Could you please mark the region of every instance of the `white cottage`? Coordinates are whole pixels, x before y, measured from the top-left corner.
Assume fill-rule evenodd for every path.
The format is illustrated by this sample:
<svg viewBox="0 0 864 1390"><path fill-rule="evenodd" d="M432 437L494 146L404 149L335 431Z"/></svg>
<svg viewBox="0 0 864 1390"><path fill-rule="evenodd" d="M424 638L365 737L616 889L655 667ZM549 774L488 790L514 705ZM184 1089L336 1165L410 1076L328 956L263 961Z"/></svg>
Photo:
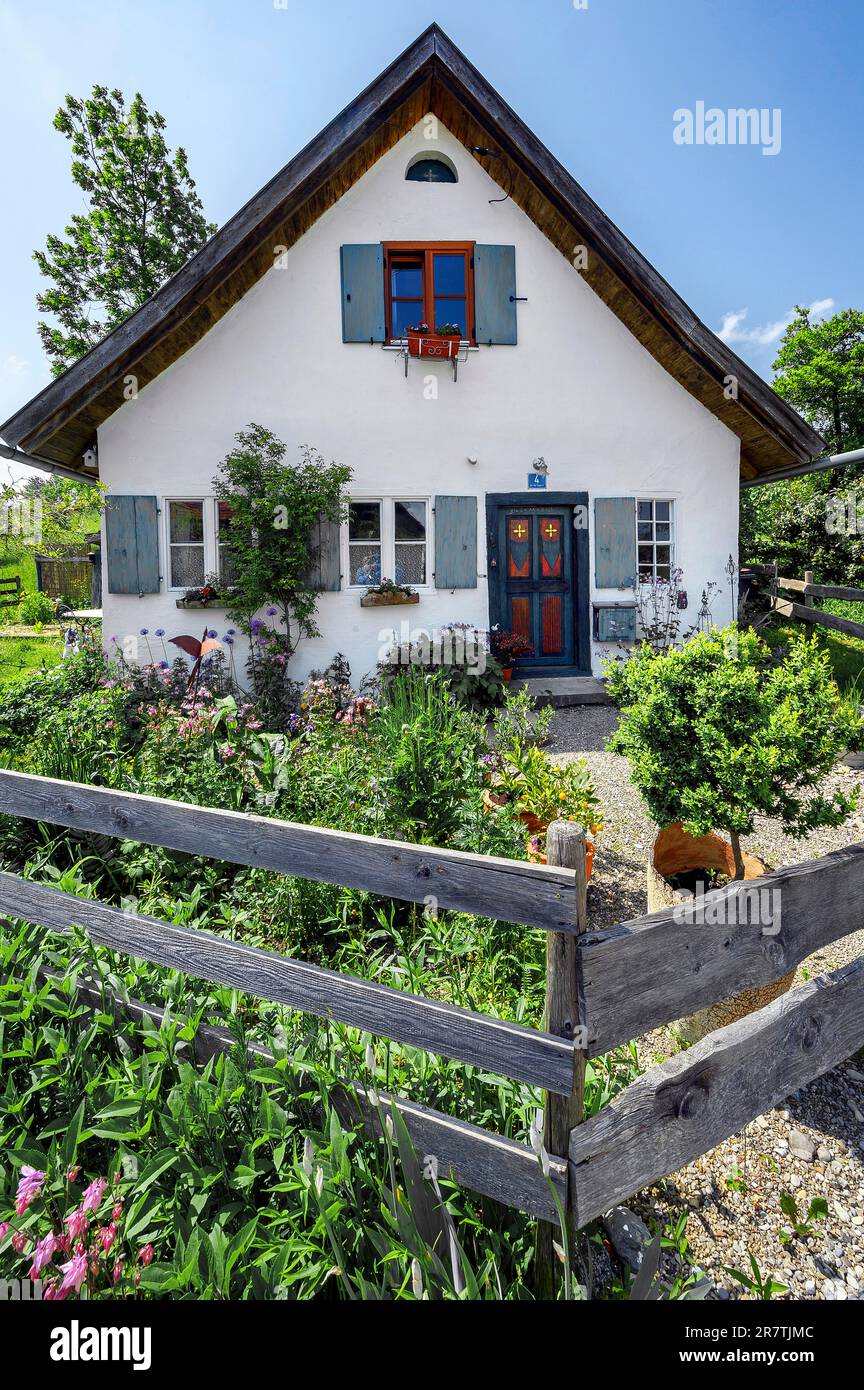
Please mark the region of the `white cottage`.
<svg viewBox="0 0 864 1390"><path fill-rule="evenodd" d="M530 639L534 654L520 665L526 674L599 674L613 638L633 632L635 582L682 568L692 622L703 590L737 553L739 480L805 463L825 450L823 440L696 316L434 24L227 224L148 303L1 427L4 440L72 471L92 475L93 449L110 498L103 538L104 631L122 639L142 628L193 631L177 602L184 590L220 568L220 516L210 483L236 432L256 420L297 450L305 442L353 470L351 521L324 546L318 640L303 642L291 664L297 678L343 651L358 678L375 666L385 629L406 617L412 628L434 630L453 622L509 627ZM413 585L418 605L391 609L360 607L369 582L386 575ZM438 357L420 356L409 327L456 327Z"/></svg>

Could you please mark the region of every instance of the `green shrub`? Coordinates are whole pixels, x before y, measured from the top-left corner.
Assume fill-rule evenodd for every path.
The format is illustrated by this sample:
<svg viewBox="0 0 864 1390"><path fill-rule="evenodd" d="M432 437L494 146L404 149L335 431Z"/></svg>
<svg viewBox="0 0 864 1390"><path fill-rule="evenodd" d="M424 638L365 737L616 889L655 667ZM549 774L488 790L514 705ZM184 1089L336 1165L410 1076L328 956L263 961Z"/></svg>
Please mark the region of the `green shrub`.
<svg viewBox="0 0 864 1390"><path fill-rule="evenodd" d="M606 747L629 758L632 778L659 826L679 822L694 835L725 829L733 842L738 877L744 877L739 836L752 833L756 814L779 818L788 834L800 837L821 826L839 825L855 806L855 800L841 792L824 792L819 786L840 755L857 738L861 724L842 702L825 652L803 635L792 637L787 657L777 665L767 645L753 632L735 628L697 635L682 648L660 655L644 644L630 658L610 666L608 691L622 710L621 723Z"/></svg>
<svg viewBox="0 0 864 1390"><path fill-rule="evenodd" d="M49 623L54 621L56 616L56 607L54 601L41 591L37 591L24 595L18 609L19 621L23 624L34 625L38 623Z"/></svg>

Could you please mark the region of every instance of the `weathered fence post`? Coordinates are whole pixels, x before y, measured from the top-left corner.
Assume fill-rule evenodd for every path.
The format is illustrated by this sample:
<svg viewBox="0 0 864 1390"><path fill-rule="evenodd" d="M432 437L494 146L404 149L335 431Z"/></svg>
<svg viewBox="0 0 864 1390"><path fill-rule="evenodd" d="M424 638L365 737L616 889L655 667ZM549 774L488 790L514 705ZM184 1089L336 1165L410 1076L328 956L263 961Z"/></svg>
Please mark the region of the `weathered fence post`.
<svg viewBox="0 0 864 1390"><path fill-rule="evenodd" d="M584 832L577 824L559 819L549 823L546 840L547 864L572 869L576 874L575 934L548 932L547 937L547 976L544 1026L547 1031L579 1044L580 1011L578 961L578 935L587 930L587 873ZM574 1053L573 1087L569 1096L546 1094L543 1143L548 1154L567 1157L570 1131L582 1121L585 1057L582 1048ZM546 1223L540 1223L537 1245L538 1293L545 1298L554 1297L557 1261L552 1247L553 1231ZM574 1251L581 1282L589 1283L587 1252Z"/></svg>
<svg viewBox="0 0 864 1390"><path fill-rule="evenodd" d="M811 569L804 572L804 579L805 585L812 585L814 581L814 573ZM803 598L804 605L811 609L814 605L814 598L805 591Z"/></svg>

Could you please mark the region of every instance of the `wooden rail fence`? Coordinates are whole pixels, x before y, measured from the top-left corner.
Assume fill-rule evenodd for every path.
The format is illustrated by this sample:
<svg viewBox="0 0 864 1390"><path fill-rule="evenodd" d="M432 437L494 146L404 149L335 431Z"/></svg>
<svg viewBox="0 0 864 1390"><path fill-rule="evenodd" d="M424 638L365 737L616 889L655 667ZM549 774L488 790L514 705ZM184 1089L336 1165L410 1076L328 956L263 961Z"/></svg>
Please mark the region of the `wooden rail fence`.
<svg viewBox="0 0 864 1390"><path fill-rule="evenodd" d="M864 639L864 624L815 608L814 599L836 599L851 602L864 603L864 589L813 583L813 571L806 571L803 580L779 576L777 563L773 565L752 565L742 567L742 576L751 575L768 581L770 588L770 608L781 616L825 627L856 638ZM784 590L802 596L803 603L780 597L778 590Z"/></svg>
<svg viewBox="0 0 864 1390"><path fill-rule="evenodd" d="M805 984L647 1072L592 1118L582 1122L584 1061L650 1029L743 990L772 983L819 947L864 927L864 844L745 883L733 883L698 900L592 933L585 908L584 842L578 827L555 821L548 832L549 867L378 839L0 770L0 812L416 901L425 901L547 931L547 1001L544 1031L341 974L204 932L128 912L0 872L0 912L62 933L75 924L114 950L536 1086L546 1093L547 1174L530 1147L398 1096L378 1098L397 1106L416 1145L463 1185L554 1224L560 1204L575 1229L701 1154L864 1045L864 959ZM348 1081L334 1100L378 1127L381 1112L362 1086ZM195 1042L201 1056L228 1049L234 1041L223 1029L201 1028ZM163 1013L149 1004L113 1002L117 1011L160 1019ZM83 983L78 993L100 999L101 992Z"/></svg>

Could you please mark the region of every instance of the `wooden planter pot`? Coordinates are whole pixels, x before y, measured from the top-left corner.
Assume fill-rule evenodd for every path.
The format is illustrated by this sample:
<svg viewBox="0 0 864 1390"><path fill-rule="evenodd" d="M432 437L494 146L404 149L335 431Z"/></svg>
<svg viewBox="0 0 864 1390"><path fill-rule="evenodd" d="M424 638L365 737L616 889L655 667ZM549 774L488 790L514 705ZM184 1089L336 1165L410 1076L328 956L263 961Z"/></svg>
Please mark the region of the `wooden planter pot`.
<svg viewBox="0 0 864 1390"><path fill-rule="evenodd" d="M362 607L393 606L419 603L419 594L413 594L409 595L389 593L370 593L363 596L360 601Z"/></svg>
<svg viewBox="0 0 864 1390"><path fill-rule="evenodd" d="M670 881L675 875L694 870L714 870L732 879L736 871L731 844L718 835L691 836L677 823L658 831L647 870L648 913L657 912L680 901ZM770 985L747 990L708 1006L671 1024L671 1028L690 1044L696 1042L708 1034L766 1005L790 989L794 976L793 970ZM760 878L770 872L767 865L757 857L743 852L746 881ZM693 924L692 931L721 930L718 926Z"/></svg>

